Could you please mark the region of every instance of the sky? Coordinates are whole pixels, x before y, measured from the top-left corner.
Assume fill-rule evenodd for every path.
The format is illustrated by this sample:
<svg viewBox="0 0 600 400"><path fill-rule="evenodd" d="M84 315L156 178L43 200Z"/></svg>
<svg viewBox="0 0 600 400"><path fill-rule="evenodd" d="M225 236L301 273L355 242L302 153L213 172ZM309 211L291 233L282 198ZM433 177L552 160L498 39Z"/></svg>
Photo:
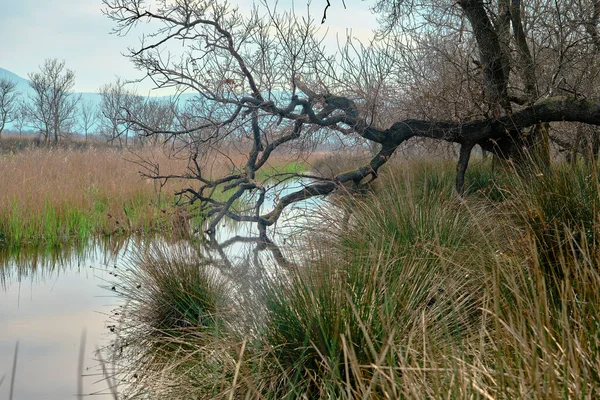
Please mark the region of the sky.
<svg viewBox="0 0 600 400"><path fill-rule="evenodd" d="M46 58L57 58L66 62L66 67L76 72L75 92L97 92L101 85L114 81L117 76L129 80L143 77L143 73L135 69L123 54L131 46L135 46L139 41L137 36L131 34L125 38L110 33L114 25L102 12L102 0L0 0L0 67L8 70L24 78L30 73L37 71ZM376 26L376 17L370 13L367 2L356 0L346 0L347 10L341 0L330 0L332 5L328 12L328 18L324 26L329 30L328 40L333 46L337 34L344 37L347 29L352 29L352 35L365 41ZM311 7L314 12L315 19L319 20L327 0L313 0ZM151 82L144 82L137 85L139 94L165 94L163 93L151 93L152 86ZM250 10L252 0L231 0L232 4L239 5L242 10ZM304 15L306 11L306 1L295 1L294 7ZM292 0L280 0L281 7L290 7Z"/></svg>

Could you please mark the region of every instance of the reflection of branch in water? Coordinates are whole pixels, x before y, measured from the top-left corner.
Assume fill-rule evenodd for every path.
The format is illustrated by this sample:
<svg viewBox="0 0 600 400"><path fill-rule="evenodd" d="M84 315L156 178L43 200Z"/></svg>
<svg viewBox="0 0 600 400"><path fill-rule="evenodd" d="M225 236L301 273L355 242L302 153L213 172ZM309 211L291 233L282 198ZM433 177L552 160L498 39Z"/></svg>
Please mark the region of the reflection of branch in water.
<svg viewBox="0 0 600 400"><path fill-rule="evenodd" d="M218 251L222 256L224 260L228 258L224 250L229 247L239 243L249 244L254 243L256 245L253 251L257 253L268 249L272 254L277 266L283 268L288 269L291 265L290 261L286 258L278 245L267 237L257 237L236 235L220 243L215 240L211 240L209 244L212 248ZM232 264L228 261L229 265Z"/></svg>
<svg viewBox="0 0 600 400"><path fill-rule="evenodd" d="M256 236L249 236L237 235L219 243L216 239L208 241L203 241L199 247L197 242L189 243L196 251L198 259L209 265L236 286L236 295L234 301L244 309L253 308L256 301L257 287L264 279L266 273L275 273L279 270L288 270L293 265L286 257L280 247L270 239ZM248 318L253 318L251 313L246 313Z"/></svg>
<svg viewBox="0 0 600 400"><path fill-rule="evenodd" d="M235 235L222 242L215 240L203 242L202 249L198 249L200 259L209 261L210 265L231 283L235 289L231 293L230 299L234 305L231 317L235 320L239 326L255 326L263 317L263 306L262 287L267 277L276 275L280 272L289 271L293 264L285 255L281 248L271 240L256 236Z"/></svg>
<svg viewBox="0 0 600 400"><path fill-rule="evenodd" d="M202 318L213 315L217 321L222 320L232 332L250 332L260 325L265 313L263 290L264 283L280 270L284 273L292 265L277 244L270 240L253 235L238 234L223 241L200 241L189 238L175 242L159 240L140 246L130 259L130 266L120 275L117 293L124 302L111 315L109 330L115 334L111 344L102 350L111 368L108 375L119 379L123 393L128 394L151 390L152 382L146 379L149 371L159 371L164 367L165 353L170 358L169 348L179 349L179 345L188 340L202 340L203 335L211 334L203 326ZM218 350L211 349L208 359L213 360ZM212 289L218 296L212 299Z"/></svg>

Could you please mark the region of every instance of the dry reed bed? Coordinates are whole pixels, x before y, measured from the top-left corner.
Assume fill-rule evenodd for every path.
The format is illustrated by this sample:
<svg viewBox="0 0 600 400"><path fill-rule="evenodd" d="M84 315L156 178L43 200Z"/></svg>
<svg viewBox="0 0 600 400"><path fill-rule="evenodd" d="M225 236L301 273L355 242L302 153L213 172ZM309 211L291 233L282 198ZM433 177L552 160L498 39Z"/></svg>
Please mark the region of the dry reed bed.
<svg viewBox="0 0 600 400"><path fill-rule="evenodd" d="M17 244L23 242L58 242L77 237L83 238L96 233L110 233L160 228L165 219L159 216L167 209L177 185L176 181L168 184L159 191L154 181L140 177L140 166L128 160L151 159L160 162L167 171L185 168L186 161L170 157L159 149L145 149L139 154L114 149L87 149L81 150L34 148L15 154L0 156L0 185L2 192L0 199L0 233L6 242Z"/></svg>

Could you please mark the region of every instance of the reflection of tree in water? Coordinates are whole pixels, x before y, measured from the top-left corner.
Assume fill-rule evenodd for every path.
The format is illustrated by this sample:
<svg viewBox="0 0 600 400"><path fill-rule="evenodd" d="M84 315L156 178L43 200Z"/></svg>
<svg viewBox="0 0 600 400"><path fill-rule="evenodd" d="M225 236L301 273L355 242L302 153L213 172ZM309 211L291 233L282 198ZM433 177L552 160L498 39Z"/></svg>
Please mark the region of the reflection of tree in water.
<svg viewBox="0 0 600 400"><path fill-rule="evenodd" d="M205 242L207 252L214 251L219 255L220 262L224 268L221 271L226 274L225 270L232 271L242 269L246 265L250 266L250 270L255 269L262 273L266 264L275 268L285 268L289 267L290 263L279 246L269 238L252 237L236 235L220 243L215 241ZM241 253L243 261L238 260L232 261L232 254L226 250L231 247L235 247L240 245L244 245L246 251ZM267 254L271 257L261 257L262 254ZM215 259L216 265L220 264ZM238 254L235 258L241 258ZM261 278L261 275L256 278Z"/></svg>
<svg viewBox="0 0 600 400"><path fill-rule="evenodd" d="M5 289L13 282L21 282L25 280L36 281L44 281L56 278L63 274L76 268L80 270L93 264L98 264L106 266L112 263L132 246L136 239L129 237L123 236L121 237L99 237L93 240L83 242L75 241L57 246L50 245L40 246L0 247L0 288Z"/></svg>
<svg viewBox="0 0 600 400"><path fill-rule="evenodd" d="M323 224L327 222L326 214L340 211L339 206L317 207L319 203L312 203L286 208L284 218L264 236L250 223L221 224L211 236L202 238L196 236L192 228L181 235L157 238L141 243L131 252L125 273L121 272L114 285L109 286L121 298L121 305L114 311L108 326L114 338L111 344L100 353L111 367L110 373L120 384L120 393L137 394L154 383L142 380L139 371L160 371L187 358L181 354L222 346L231 350L231 345L259 333L267 311L265 294L275 285L288 282L291 272L306 255L301 252L312 232L323 232ZM219 355L229 360L234 352Z"/></svg>

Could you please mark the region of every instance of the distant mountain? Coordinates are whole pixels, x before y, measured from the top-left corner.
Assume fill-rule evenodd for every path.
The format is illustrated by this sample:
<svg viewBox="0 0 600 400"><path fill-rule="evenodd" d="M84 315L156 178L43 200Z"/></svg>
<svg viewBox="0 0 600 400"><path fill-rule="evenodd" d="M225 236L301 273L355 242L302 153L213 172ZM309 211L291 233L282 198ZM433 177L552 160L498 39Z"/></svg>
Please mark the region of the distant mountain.
<svg viewBox="0 0 600 400"><path fill-rule="evenodd" d="M12 72L2 68L0 68L0 79L7 78L17 83L17 90L22 94L28 95L33 92L29 84L29 80L23 78Z"/></svg>
<svg viewBox="0 0 600 400"><path fill-rule="evenodd" d="M17 89L20 93L26 97L33 94L34 92L30 85L30 80L23 78L12 72L6 69L0 68L0 79L7 78L17 83ZM95 105L100 105L101 96L97 93L79 93L75 92L74 95L81 95L82 101L89 101Z"/></svg>
<svg viewBox="0 0 600 400"><path fill-rule="evenodd" d="M0 79L7 78L12 81L17 83L17 90L20 94L22 100L28 102L31 96L33 96L35 92L31 87L28 79L23 78L16 74L6 69L0 68ZM95 106L99 106L101 100L101 96L97 93L82 93L81 96L82 101L91 102ZM8 123L6 127L9 130L14 128L13 124ZM31 127L27 127L26 125L25 130L33 128ZM81 95L78 93L73 93L76 95Z"/></svg>
<svg viewBox="0 0 600 400"><path fill-rule="evenodd" d="M8 78L21 84L28 84L29 82L28 80L23 78L12 72L2 68L0 68L0 78Z"/></svg>

